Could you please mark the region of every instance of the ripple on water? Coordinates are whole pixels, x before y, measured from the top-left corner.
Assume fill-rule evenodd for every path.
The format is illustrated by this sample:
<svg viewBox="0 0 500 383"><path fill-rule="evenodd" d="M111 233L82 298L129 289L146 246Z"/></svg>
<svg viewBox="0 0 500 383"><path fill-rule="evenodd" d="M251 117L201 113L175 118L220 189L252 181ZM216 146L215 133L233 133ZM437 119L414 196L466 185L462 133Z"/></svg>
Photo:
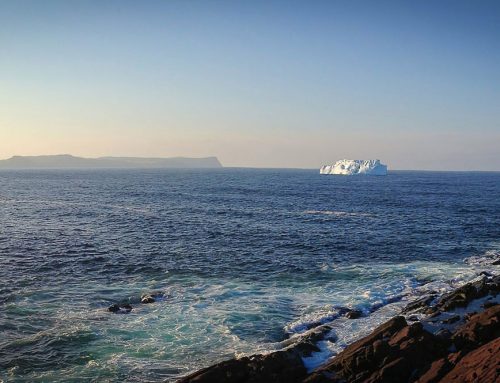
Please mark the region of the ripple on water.
<svg viewBox="0 0 500 383"><path fill-rule="evenodd" d="M311 171L283 171L225 169L218 171L94 171L0 172L0 257L0 327L3 337L0 343L0 378L9 381L162 381L235 355L276 349L284 338L301 332L312 323L332 321L337 343L324 343L323 354L314 355L316 363L389 316L405 301L430 289L445 290L476 275L479 270L494 267L486 258L498 253L500 233L500 174L394 173L384 179L321 177ZM129 315L114 315L106 309L115 302L130 302L135 308ZM140 295L163 290L166 299L145 306L139 303ZM340 314L346 307L360 309L366 314L361 320L346 321Z"/></svg>

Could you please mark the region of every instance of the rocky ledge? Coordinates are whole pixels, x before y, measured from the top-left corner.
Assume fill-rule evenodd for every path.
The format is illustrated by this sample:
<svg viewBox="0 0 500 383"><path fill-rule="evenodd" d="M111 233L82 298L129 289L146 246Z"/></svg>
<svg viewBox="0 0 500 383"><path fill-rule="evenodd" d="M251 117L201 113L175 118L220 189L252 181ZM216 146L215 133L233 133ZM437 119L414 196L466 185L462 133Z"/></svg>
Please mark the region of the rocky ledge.
<svg viewBox="0 0 500 383"><path fill-rule="evenodd" d="M319 325L289 344L282 350L262 355L256 355L225 361L196 372L181 379L179 383L237 383L280 382L294 383L353 382L357 383L400 382L432 383L439 382L476 382L487 383L500 381L500 305L497 298L500 288L500 276L486 275L481 279L463 286L448 294L441 296L432 295L424 297L406 306L402 313L376 328L372 333L350 345L341 352L313 371L307 371L302 358L320 350L315 346L318 341L332 336L329 325Z"/></svg>

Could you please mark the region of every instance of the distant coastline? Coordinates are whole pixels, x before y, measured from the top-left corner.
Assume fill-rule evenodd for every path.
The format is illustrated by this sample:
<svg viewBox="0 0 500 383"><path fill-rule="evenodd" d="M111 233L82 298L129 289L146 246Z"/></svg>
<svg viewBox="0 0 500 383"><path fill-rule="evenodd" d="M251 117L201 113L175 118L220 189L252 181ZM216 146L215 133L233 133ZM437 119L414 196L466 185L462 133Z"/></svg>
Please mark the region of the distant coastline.
<svg viewBox="0 0 500 383"><path fill-rule="evenodd" d="M79 169L87 168L91 169L96 168L102 169L111 168L116 169L139 168L223 168L216 156L199 158L180 157L160 158L124 157L106 157L90 158L78 157L67 154L60 155L22 156L14 156L8 159L0 160L0 169Z"/></svg>

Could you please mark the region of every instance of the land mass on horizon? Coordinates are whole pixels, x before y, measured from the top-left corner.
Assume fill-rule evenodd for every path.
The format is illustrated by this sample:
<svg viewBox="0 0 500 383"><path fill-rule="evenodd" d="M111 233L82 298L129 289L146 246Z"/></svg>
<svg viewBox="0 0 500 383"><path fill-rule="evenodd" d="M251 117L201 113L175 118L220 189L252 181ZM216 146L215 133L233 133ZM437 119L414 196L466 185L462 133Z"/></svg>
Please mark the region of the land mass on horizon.
<svg viewBox="0 0 500 383"><path fill-rule="evenodd" d="M21 156L12 156L10 159L0 160L0 168L7 169L51 169L90 168L187 168L220 168L223 166L215 156L199 158L180 157L160 158L124 157L107 157L89 158L79 157L67 154L59 155Z"/></svg>

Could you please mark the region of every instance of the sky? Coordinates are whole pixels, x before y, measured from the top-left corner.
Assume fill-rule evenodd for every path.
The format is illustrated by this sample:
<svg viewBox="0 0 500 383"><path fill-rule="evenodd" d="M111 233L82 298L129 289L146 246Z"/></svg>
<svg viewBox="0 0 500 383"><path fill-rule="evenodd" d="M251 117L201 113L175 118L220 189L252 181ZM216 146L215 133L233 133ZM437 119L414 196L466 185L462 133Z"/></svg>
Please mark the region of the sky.
<svg viewBox="0 0 500 383"><path fill-rule="evenodd" d="M213 1L209 0L115 1L0 0L0 159L14 155L69 154L88 157L117 156L169 157L174 156L217 156L224 166L317 168L342 158L363 159L378 158L392 169L459 170L500 170L500 1L355 1Z"/></svg>

